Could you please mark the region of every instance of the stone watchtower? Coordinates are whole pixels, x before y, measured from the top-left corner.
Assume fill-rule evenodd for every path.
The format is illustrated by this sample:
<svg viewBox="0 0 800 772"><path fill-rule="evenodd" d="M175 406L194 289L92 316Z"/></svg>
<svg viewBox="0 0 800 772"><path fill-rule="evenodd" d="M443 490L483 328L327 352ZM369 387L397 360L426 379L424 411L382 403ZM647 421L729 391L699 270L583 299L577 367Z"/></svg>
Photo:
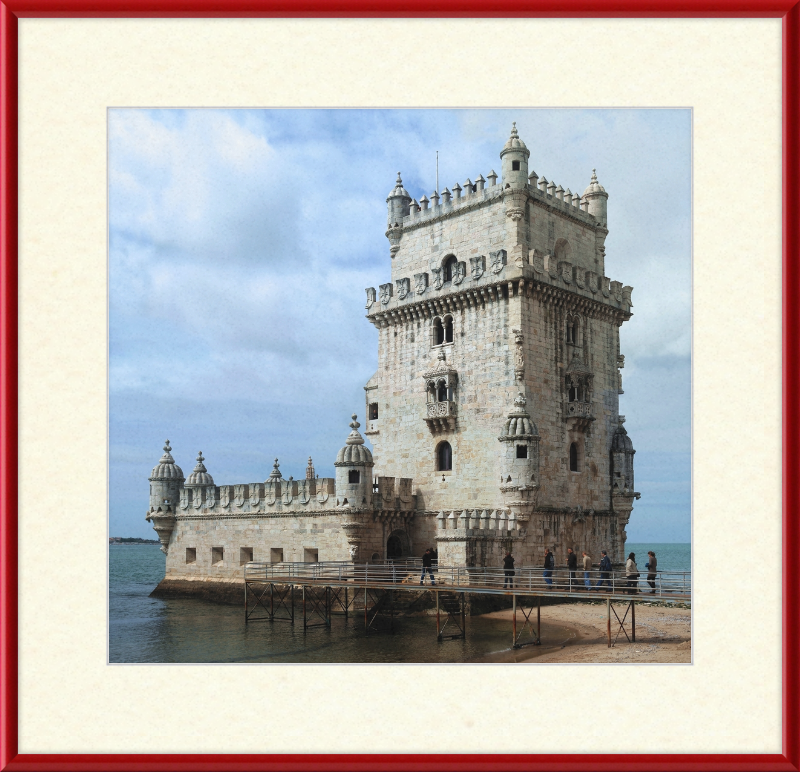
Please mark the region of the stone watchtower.
<svg viewBox="0 0 800 772"><path fill-rule="evenodd" d="M557 560L569 546L598 555L601 548L622 560L626 526L633 506L633 449L619 417L620 374L619 327L632 316L631 288L605 276L605 242L608 231L608 195L594 172L582 197L540 176L529 166L531 153L514 126L500 153L502 176L484 175L413 200L399 176L386 201L391 280L367 291L368 318L379 331L379 369L366 385L367 434L374 447L375 474L413 478L416 496L415 543L438 542L441 563L492 564L510 546L521 561L539 561L546 545L555 548Z"/></svg>

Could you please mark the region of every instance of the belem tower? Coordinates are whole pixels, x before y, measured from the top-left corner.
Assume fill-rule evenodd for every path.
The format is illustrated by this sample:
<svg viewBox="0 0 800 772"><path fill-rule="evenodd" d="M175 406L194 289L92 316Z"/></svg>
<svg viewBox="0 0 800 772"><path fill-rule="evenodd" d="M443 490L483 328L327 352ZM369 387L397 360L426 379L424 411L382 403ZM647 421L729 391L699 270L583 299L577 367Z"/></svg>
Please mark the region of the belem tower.
<svg viewBox="0 0 800 772"><path fill-rule="evenodd" d="M201 456L186 479L168 444L150 477L150 502L147 514L167 555L165 584L241 581L245 562L378 561L421 554L428 546L437 548L440 565L499 566L507 549L521 565L542 565L545 545L554 549L557 563L563 565L567 547L596 556L605 548L616 563L623 560L627 525L635 501L633 447L618 409L624 359L619 350L619 327L631 317L631 288L605 276L608 195L594 173L582 196L540 176L529 166L530 152L514 127L500 154L501 170L414 200L398 178L387 198L390 280L366 291L367 318L379 332L378 369L366 385L363 427L353 415L348 435L335 461L336 478L318 478L310 457L304 479L283 478L277 458L265 481L216 485Z"/></svg>

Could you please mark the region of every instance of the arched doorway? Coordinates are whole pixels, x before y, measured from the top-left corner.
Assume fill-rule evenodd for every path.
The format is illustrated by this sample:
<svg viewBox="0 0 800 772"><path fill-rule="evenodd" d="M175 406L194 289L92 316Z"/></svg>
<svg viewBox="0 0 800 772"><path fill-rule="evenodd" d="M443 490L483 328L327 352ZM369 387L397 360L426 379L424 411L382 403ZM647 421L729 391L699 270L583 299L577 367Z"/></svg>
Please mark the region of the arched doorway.
<svg viewBox="0 0 800 772"><path fill-rule="evenodd" d="M386 548L386 555L387 559L397 559L409 556L409 545L407 536L404 531L398 530L394 530L388 538Z"/></svg>

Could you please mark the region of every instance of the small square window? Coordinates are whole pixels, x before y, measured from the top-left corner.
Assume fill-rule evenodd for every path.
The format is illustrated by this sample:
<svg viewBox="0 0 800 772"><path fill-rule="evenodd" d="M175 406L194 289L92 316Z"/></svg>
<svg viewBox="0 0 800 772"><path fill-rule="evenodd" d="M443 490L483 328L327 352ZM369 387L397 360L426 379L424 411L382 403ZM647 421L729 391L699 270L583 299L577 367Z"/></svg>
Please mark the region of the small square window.
<svg viewBox="0 0 800 772"><path fill-rule="evenodd" d="M270 559L271 563L280 563L284 561L284 553L283 548L271 548L270 553Z"/></svg>
<svg viewBox="0 0 800 772"><path fill-rule="evenodd" d="M223 561L224 557L224 547L212 547L212 557L211 559L212 565L221 565Z"/></svg>
<svg viewBox="0 0 800 772"><path fill-rule="evenodd" d="M314 548L304 548L304 562L309 563L318 563L318 549Z"/></svg>
<svg viewBox="0 0 800 772"><path fill-rule="evenodd" d="M360 474L359 470L349 470L348 477L348 482L351 484L356 484L360 483Z"/></svg>
<svg viewBox="0 0 800 772"><path fill-rule="evenodd" d="M516 457L519 459L528 459L528 449L527 445L516 445Z"/></svg>
<svg viewBox="0 0 800 772"><path fill-rule="evenodd" d="M186 558L185 562L188 564L196 562L196 548L186 548Z"/></svg>
<svg viewBox="0 0 800 772"><path fill-rule="evenodd" d="M253 547L241 547L240 550L240 565L244 565L249 562L253 561Z"/></svg>
<svg viewBox="0 0 800 772"><path fill-rule="evenodd" d="M520 161L512 161L512 171L519 171L520 169Z"/></svg>

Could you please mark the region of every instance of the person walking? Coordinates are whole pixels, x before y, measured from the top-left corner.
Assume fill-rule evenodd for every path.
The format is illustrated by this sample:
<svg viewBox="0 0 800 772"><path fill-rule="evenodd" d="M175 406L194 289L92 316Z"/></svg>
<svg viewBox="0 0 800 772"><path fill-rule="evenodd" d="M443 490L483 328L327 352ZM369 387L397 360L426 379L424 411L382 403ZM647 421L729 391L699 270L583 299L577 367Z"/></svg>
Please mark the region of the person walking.
<svg viewBox="0 0 800 772"><path fill-rule="evenodd" d="M545 582L548 586L548 589L552 589L553 582L552 577L555 562L553 553L551 552L549 548L545 548L544 565L543 575Z"/></svg>
<svg viewBox="0 0 800 772"><path fill-rule="evenodd" d="M515 574L514 567L514 559L510 552L507 552L504 558L503 564L504 570L504 583L503 588L505 589L508 583L513 590L513 578Z"/></svg>
<svg viewBox="0 0 800 772"><path fill-rule="evenodd" d="M628 594L636 594L638 591L638 585L639 573L638 568L635 562L635 553L630 552L625 567L628 590Z"/></svg>
<svg viewBox="0 0 800 772"><path fill-rule="evenodd" d="M645 568L648 572L647 577L647 581L651 589L650 594L656 594L656 581L657 561L655 553L652 551L648 551L648 561L645 565Z"/></svg>
<svg viewBox="0 0 800 772"><path fill-rule="evenodd" d="M602 555L599 567L600 569L600 579L597 584L595 589L599 591L600 587L605 584L610 591L611 587L609 579L612 568L611 562L606 550L602 550L600 555Z"/></svg>
<svg viewBox="0 0 800 772"><path fill-rule="evenodd" d="M577 556L571 547L568 547L567 561L566 560L569 571L569 584L568 588L570 592L572 591L573 583L576 577L577 563Z"/></svg>
<svg viewBox="0 0 800 772"><path fill-rule="evenodd" d="M592 586L590 577L590 573L592 566L592 561L590 556L584 551L582 553L582 558L584 578L584 584L587 591L591 589Z"/></svg>
<svg viewBox="0 0 800 772"><path fill-rule="evenodd" d="M431 585L435 587L435 580L432 568L432 561L433 557L432 550L428 547L422 558L422 571L420 585L424 585L425 581L426 571L430 574Z"/></svg>

